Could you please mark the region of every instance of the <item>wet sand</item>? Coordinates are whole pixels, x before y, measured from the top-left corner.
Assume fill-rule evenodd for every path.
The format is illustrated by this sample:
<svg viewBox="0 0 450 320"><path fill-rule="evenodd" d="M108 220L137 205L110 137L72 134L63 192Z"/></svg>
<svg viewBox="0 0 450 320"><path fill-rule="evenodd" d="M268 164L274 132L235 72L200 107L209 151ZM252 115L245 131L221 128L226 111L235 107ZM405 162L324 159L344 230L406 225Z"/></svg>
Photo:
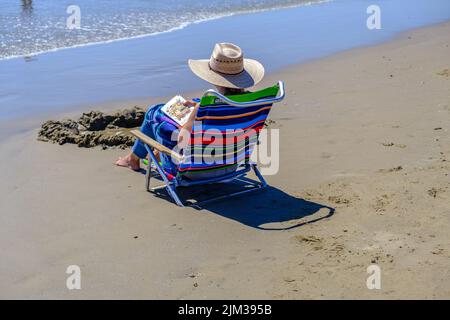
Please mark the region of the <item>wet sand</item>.
<svg viewBox="0 0 450 320"><path fill-rule="evenodd" d="M450 221L450 126L450 22L405 33L398 39L382 45L352 50L269 75L261 86L269 85L282 78L287 84L287 99L271 111L272 127L280 129L280 169L277 175L267 177L270 188L260 193L211 204L202 210L179 207L144 191L144 175L113 166L113 161L124 151L79 148L73 145L59 145L36 141L37 128L1 140L0 223L0 298L57 298L70 299L93 298L173 298L177 299L226 298L358 298L376 299L383 298L450 298L450 238L446 227ZM66 267L74 264L80 266L82 274L82 290L66 289ZM377 264L381 269L382 289L367 290L367 266Z"/></svg>

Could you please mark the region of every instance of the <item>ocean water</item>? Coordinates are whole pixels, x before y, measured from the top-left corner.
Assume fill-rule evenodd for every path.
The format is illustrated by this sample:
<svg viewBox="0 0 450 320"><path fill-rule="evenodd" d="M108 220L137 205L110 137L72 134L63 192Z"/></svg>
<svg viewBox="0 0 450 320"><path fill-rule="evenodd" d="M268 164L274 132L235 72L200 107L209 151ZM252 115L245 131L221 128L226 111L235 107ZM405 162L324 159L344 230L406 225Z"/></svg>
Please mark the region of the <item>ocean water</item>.
<svg viewBox="0 0 450 320"><path fill-rule="evenodd" d="M190 24L232 15L312 4L324 0L125 0L0 0L0 59L24 56L66 48L139 37L173 31L186 27ZM67 22L69 18L69 26L73 22L70 18L74 12L67 9L72 5L77 5L79 9L80 24L79 28L68 28Z"/></svg>
<svg viewBox="0 0 450 320"><path fill-rule="evenodd" d="M59 119L65 112L97 109L99 105L112 102L129 106L130 100L163 97L208 89L210 85L192 74L187 64L188 59L209 58L215 42L232 42L241 46L246 57L257 59L264 65L267 73L349 49L364 46L369 46L390 40L407 30L450 20L450 0L376 0L381 9L381 30L371 30L367 28L367 7L374 4L374 0L336 0L319 3L306 1L206 1L204 7L193 1L120 0L33 0L31 8L23 8L19 0L0 0L0 42L2 59L0 59L0 140L5 127L11 125L17 131L17 121L48 118ZM66 4L81 3L81 30L66 31L64 26L67 18ZM153 29L152 21L161 21L151 19L138 22L130 17L130 11L137 16L146 14L157 19L165 14L173 18L174 11L179 13L178 23L167 24L165 28ZM13 17L27 21L40 21L40 31L30 30L31 36L26 32L27 28L21 33L18 26L10 21L5 31L6 17ZM142 9L149 4L154 6L158 3L163 10L156 12ZM99 9L102 4L117 5L116 10L109 6L106 14ZM63 12L61 16L55 13L60 3ZM123 37L124 29L127 33L124 41L113 41ZM194 13L202 12L189 20L187 16ZM87 6L94 6L95 10L90 14ZM58 21L62 29L57 28L52 21ZM125 22L119 27L119 21L129 21L129 28ZM210 19L201 23L193 23L200 19ZM98 31L88 31L88 25ZM26 56L41 51L45 53ZM68 32L76 37L67 37ZM43 15L42 10L49 12Z"/></svg>

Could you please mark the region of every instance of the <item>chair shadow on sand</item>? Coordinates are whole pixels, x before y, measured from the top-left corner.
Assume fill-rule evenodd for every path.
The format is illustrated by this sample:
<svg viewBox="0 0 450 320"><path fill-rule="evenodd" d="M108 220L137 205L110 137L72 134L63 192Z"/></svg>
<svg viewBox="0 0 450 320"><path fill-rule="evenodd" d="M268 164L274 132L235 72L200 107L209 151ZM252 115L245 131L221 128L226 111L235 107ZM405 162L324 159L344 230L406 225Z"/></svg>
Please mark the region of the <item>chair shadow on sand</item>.
<svg viewBox="0 0 450 320"><path fill-rule="evenodd" d="M195 199L195 201L200 201L200 204L194 204L193 207L199 210L206 210L241 223L254 228L262 230L287 230L297 228L307 224L314 223L324 219L330 218L335 212L334 208L293 196L273 186L268 186L264 189L240 195L202 204L203 198L208 198L219 194L242 189L246 185L235 183L228 183L226 184L217 184L192 188L178 188L180 195L185 199ZM155 196L171 201L171 199L165 191L158 191Z"/></svg>

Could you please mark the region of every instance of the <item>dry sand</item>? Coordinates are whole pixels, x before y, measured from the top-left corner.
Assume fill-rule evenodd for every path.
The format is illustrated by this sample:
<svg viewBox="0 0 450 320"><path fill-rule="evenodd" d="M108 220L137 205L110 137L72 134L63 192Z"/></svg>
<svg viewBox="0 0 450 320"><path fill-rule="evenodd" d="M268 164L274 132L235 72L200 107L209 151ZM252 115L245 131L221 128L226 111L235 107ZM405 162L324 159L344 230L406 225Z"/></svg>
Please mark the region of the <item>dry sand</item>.
<svg viewBox="0 0 450 320"><path fill-rule="evenodd" d="M286 100L272 110L273 127L280 128L280 172L266 178L272 187L260 193L212 204L202 211L180 207L145 192L143 175L112 166L112 161L124 151L79 148L69 145L60 146L36 141L36 130L15 135L1 142L0 189L0 298L182 298L445 298L450 298L450 134L450 23L408 32L394 41L378 46L353 50L295 67L267 77L263 85L269 85L279 78L285 80L288 88ZM80 265L82 273L82 290L66 290L66 267L73 264ZM382 290L368 290L366 268L374 262L381 267Z"/></svg>

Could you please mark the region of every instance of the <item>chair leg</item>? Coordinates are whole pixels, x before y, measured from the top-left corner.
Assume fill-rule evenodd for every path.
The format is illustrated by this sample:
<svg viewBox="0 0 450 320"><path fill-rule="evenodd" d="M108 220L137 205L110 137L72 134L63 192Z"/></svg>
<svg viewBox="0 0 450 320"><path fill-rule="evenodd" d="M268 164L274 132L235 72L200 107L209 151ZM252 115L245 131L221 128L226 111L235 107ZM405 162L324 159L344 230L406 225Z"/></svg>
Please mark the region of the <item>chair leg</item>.
<svg viewBox="0 0 450 320"><path fill-rule="evenodd" d="M185 207L184 206L177 193L176 192L175 188L169 184L166 187L166 189L172 198L178 206L183 207Z"/></svg>
<svg viewBox="0 0 450 320"><path fill-rule="evenodd" d="M151 172L151 168L152 160L150 156L149 158L147 167L146 176L146 190L149 191L150 191L150 186Z"/></svg>
<svg viewBox="0 0 450 320"><path fill-rule="evenodd" d="M149 176L147 178L147 187L150 192L150 180L151 166L152 160L155 164L155 166L157 170L164 182L165 186L166 189L170 196L175 202L178 206L184 207L183 203L182 202L177 194L175 189L173 185L167 178L164 172L164 171L158 162L153 152L150 148L146 146L146 148L149 153L150 158L149 159L149 163L147 173L149 173Z"/></svg>
<svg viewBox="0 0 450 320"><path fill-rule="evenodd" d="M260 172L257 166L257 164L252 164L252 167L256 175L261 183L262 188L267 186L267 183Z"/></svg>

